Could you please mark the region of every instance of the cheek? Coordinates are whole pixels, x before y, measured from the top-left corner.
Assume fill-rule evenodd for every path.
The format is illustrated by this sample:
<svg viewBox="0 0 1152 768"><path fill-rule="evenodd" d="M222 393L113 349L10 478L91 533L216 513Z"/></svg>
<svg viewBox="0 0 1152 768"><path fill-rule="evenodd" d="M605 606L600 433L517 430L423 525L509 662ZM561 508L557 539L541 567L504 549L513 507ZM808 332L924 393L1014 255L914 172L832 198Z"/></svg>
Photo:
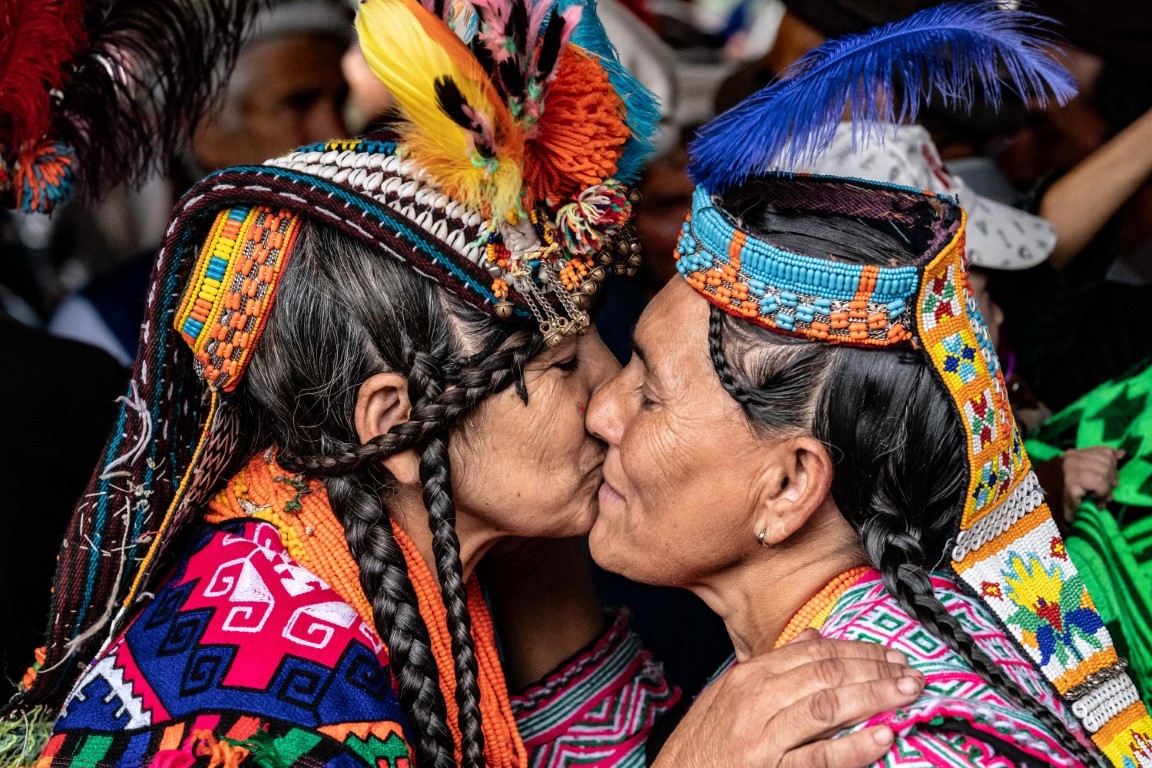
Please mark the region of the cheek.
<svg viewBox="0 0 1152 768"><path fill-rule="evenodd" d="M673 586L688 584L739 559L748 547L739 535L744 532L751 507L748 490L750 483L718 458L728 455L706 425L676 424L669 420L641 414L629 427L620 445L620 465L623 470L625 503L601 512L589 538L592 555L601 566L640 582Z"/></svg>
<svg viewBox="0 0 1152 768"><path fill-rule="evenodd" d="M595 512L595 497L599 484L603 449L584 432L584 402L565 388L563 380L541 382L531 389L527 408L513 393L501 393L470 427L467 438L457 440L461 462L469 462L459 471L453 454L458 513L476 516L490 528L509 536L553 538L587 534Z"/></svg>

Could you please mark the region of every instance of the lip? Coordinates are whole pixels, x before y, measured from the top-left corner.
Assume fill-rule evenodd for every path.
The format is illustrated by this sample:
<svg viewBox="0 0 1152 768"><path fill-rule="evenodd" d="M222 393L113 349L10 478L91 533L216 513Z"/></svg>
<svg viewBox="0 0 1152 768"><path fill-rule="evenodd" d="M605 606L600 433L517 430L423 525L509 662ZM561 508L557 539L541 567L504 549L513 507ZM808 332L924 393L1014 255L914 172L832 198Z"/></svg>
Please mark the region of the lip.
<svg viewBox="0 0 1152 768"><path fill-rule="evenodd" d="M624 499L620 493L609 483L606 480L601 483L598 493L598 497L602 508L606 505L617 504L622 504Z"/></svg>

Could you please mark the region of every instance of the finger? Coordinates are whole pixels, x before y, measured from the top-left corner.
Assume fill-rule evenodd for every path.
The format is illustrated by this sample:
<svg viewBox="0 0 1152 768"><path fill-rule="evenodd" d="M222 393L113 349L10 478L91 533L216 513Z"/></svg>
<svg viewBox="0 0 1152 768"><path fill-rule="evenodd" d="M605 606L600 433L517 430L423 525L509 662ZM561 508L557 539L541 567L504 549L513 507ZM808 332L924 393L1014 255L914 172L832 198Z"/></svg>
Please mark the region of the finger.
<svg viewBox="0 0 1152 768"><path fill-rule="evenodd" d="M909 676L896 679L875 680L822 689L781 710L767 726L775 733L772 742L791 749L835 733L844 728L898 707L912 703L923 689L923 679Z"/></svg>
<svg viewBox="0 0 1152 768"><path fill-rule="evenodd" d="M821 691L877 681L893 682L906 677L914 678L916 688L912 691L917 694L923 683L923 675L916 669L886 661L878 661L871 659L855 659L827 658L795 668L772 678L770 693L776 710L780 711Z"/></svg>
<svg viewBox="0 0 1152 768"><path fill-rule="evenodd" d="M780 763L780 768L865 768L879 762L891 748L894 741L893 732L886 726L878 726L833 739L820 741L800 747L786 754Z"/></svg>
<svg viewBox="0 0 1152 768"><path fill-rule="evenodd" d="M814 640L797 641L785 645L771 653L757 656L740 666L746 666L758 663L767 667L775 674L783 674L789 670L809 663L832 658L853 659L868 659L906 665L908 661L906 656L900 652L875 643L850 640L828 640L817 635Z"/></svg>

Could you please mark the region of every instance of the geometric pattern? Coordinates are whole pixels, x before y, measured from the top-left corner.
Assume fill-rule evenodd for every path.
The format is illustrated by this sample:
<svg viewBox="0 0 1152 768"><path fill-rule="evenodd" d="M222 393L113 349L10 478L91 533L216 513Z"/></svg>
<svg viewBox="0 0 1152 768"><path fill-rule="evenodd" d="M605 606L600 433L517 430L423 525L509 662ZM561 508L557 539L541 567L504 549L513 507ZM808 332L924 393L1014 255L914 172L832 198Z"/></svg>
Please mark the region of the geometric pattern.
<svg viewBox="0 0 1152 768"><path fill-rule="evenodd" d="M592 648L579 655L539 684L510 699L532 768L586 765L642 768L645 764L645 745L656 719L679 701L681 692L665 680L662 668L641 645L639 638L629 630L627 613L620 612L611 628Z"/></svg>
<svg viewBox="0 0 1152 768"><path fill-rule="evenodd" d="M882 584L879 572L871 569L836 602L819 632L826 638L859 640L881 644L905 653L911 665L925 674L925 689L913 704L875 717L848 730L853 731L886 723L897 735L892 749L878 766L1008 766L1022 764L1020 759L1010 760L1008 756L1059 766L1080 766L1076 757L1066 751L1041 722L1006 698L974 672L959 655L907 614ZM931 573L935 593L947 609L976 640L979 647L1024 690L1057 714L1076 738L1088 745L1087 735L1077 719L998 624L984 602L965 594L953 575L943 572Z"/></svg>
<svg viewBox="0 0 1152 768"><path fill-rule="evenodd" d="M136 618L87 669L68 698L55 727L54 750L44 766L82 765L97 741L111 745L102 765L128 765L162 749L205 755L236 722L245 742L287 738L288 733L308 734L323 761L308 765L366 765L403 768L409 760L402 708L394 692L387 653L375 640L375 632L331 588L289 556L274 525L248 518L200 530L178 568ZM183 739L173 743L173 727L179 727ZM230 718L228 728L221 731L220 718Z"/></svg>

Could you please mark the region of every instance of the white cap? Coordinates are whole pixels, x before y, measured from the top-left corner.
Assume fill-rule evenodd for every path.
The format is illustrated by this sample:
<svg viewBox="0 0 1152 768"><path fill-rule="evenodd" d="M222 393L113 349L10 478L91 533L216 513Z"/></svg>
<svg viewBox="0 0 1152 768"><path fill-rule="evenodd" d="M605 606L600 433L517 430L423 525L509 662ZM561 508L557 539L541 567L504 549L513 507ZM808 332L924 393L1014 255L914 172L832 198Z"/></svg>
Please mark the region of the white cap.
<svg viewBox="0 0 1152 768"><path fill-rule="evenodd" d="M966 253L971 265L994 269L1017 270L1035 266L1047 258L1055 245L1056 235L1051 223L1042 218L976 194L960 178L949 173L940 158L937 148L926 130L918 125L889 126L882 128L883 142L871 132L866 146L861 138L854 150L852 124L845 121L839 125L833 143L817 162L787 169L792 172L828 175L891 183L956 197L967 214Z"/></svg>

